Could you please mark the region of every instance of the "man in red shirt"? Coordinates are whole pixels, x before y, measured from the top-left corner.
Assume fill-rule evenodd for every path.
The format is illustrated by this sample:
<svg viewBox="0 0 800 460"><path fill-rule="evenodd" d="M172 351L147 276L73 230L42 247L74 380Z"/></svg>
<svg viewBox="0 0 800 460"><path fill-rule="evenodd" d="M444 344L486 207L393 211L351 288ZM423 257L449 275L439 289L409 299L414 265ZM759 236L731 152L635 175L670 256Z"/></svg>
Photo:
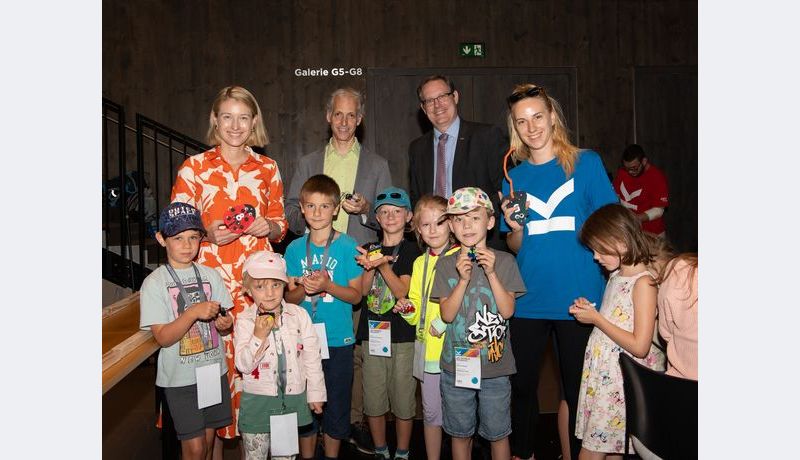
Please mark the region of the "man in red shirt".
<svg viewBox="0 0 800 460"><path fill-rule="evenodd" d="M668 189L666 177L663 172L649 162L642 147L636 144L631 144L624 150L622 162L623 166L618 171L613 183L614 190L620 199L622 205L632 210L641 222L643 230L661 237L665 237L665 225L663 219L663 213L668 204Z"/></svg>

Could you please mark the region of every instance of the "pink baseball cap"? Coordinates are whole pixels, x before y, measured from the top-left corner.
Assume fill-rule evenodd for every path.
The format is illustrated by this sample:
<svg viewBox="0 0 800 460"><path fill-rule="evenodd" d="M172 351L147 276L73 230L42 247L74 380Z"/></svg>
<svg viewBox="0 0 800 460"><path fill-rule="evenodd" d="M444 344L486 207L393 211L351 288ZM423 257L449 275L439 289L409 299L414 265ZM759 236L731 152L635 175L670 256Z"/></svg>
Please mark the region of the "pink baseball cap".
<svg viewBox="0 0 800 460"><path fill-rule="evenodd" d="M277 279L288 283L288 279L286 273L286 262L280 254L269 251L260 251L250 255L246 260L244 264L243 270L249 274L252 278L261 279Z"/></svg>

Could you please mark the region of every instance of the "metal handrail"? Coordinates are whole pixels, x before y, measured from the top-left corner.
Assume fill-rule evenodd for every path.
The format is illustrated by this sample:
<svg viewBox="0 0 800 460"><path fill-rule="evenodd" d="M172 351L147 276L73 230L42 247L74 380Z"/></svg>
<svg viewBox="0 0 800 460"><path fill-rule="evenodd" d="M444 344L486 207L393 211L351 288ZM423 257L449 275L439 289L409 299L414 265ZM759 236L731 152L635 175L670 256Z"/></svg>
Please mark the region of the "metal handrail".
<svg viewBox="0 0 800 460"><path fill-rule="evenodd" d="M104 159L108 164L109 148L107 138L107 126L109 122L117 125L119 141L119 177L121 187L119 216L120 228L120 250L125 271L125 284L133 289L138 291L145 274L144 258L147 231L146 227L145 178L149 173L145 171L145 142L151 142L154 147L154 179L151 184L155 190L154 198L158 209L159 157L165 151L159 147L166 147L171 173L173 164L173 152L185 157L210 149L205 144L138 113L136 115L136 128L125 124L124 107L103 97L102 121L103 125L103 149ZM129 179L126 164L127 153L125 143L126 132L133 132L136 136L136 167L138 171L135 181L138 192L136 198L139 213L137 242L139 249L139 264L134 264L131 249L134 238L129 233L130 217L127 206L128 199L125 186ZM104 184L108 181L107 165L103 170ZM105 227L110 230L109 220L110 213L106 213ZM107 262L110 266L111 255L106 251ZM107 113L106 108L110 109L111 114ZM181 148L174 145L180 144Z"/></svg>
<svg viewBox="0 0 800 460"><path fill-rule="evenodd" d="M177 153L185 154L185 151L175 148L170 145L147 134L143 134L144 138L151 141L156 142L165 147L169 147L173 151ZM129 125L125 124L123 128L133 133L136 133L136 128ZM104 118L115 123L115 124L119 124L119 121L106 115ZM187 137L187 139L193 142L197 142L201 146L205 145L197 141ZM208 149L208 146L203 148ZM151 123L156 123L155 121Z"/></svg>

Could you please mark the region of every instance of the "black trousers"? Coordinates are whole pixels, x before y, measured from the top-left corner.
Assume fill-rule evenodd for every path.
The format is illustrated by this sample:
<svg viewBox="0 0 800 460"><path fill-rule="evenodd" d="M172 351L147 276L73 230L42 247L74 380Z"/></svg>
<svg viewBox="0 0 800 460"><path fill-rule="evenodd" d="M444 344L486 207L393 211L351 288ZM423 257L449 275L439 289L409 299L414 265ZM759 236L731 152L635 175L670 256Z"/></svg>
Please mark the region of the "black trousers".
<svg viewBox="0 0 800 460"><path fill-rule="evenodd" d="M569 406L569 425L570 447L573 459L577 459L582 441L574 436L578 400L585 350L592 327L582 324L575 320L552 320L512 318L510 322L511 342L517 369L517 373L511 377L512 389L511 413L512 419L512 432L510 440L512 454L524 458L530 457L533 453L533 447L539 413L539 406L537 394L542 358L552 332L555 336L557 354L565 400Z"/></svg>

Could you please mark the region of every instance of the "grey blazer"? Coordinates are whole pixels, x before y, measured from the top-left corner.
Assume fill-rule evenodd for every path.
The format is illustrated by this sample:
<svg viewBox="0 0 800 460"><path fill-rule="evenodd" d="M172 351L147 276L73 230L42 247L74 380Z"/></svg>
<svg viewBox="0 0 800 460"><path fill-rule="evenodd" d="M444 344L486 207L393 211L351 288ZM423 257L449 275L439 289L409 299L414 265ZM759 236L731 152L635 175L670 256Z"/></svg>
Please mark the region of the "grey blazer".
<svg viewBox="0 0 800 460"><path fill-rule="evenodd" d="M299 198L300 190L307 179L314 175L323 173L324 159L324 148L300 157L296 164L296 168L290 184L288 192L285 196L285 214L289 224L289 230L298 235L302 235L306 229L306 223L300 209ZM354 187L354 191L360 193L368 199L371 205L375 202L376 195L382 190L392 185L387 159L370 152L366 146L362 144L360 151ZM356 240L359 245L376 240L379 227L375 218L374 210L370 208L366 217L366 222L362 224L362 218L358 215L349 215L348 228L347 234Z"/></svg>

